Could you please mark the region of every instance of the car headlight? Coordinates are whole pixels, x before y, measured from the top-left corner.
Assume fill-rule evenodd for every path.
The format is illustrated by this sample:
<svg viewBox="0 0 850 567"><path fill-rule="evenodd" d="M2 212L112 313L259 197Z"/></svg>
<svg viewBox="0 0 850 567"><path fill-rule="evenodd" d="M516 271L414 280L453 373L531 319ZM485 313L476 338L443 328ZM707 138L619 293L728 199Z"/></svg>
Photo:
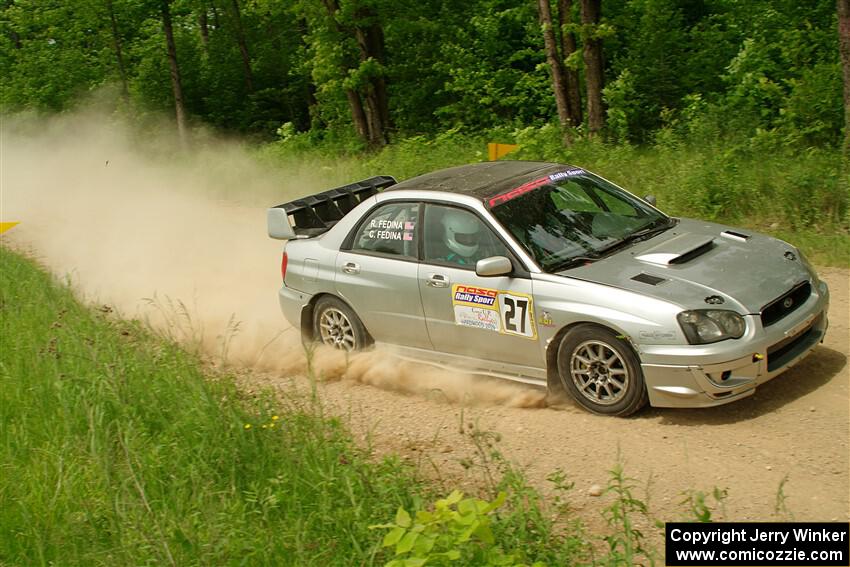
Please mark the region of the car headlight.
<svg viewBox="0 0 850 567"><path fill-rule="evenodd" d="M744 318L736 312L727 310L692 310L679 313L677 319L687 339L690 344L708 344L732 338L740 338L744 333L746 327Z"/></svg>

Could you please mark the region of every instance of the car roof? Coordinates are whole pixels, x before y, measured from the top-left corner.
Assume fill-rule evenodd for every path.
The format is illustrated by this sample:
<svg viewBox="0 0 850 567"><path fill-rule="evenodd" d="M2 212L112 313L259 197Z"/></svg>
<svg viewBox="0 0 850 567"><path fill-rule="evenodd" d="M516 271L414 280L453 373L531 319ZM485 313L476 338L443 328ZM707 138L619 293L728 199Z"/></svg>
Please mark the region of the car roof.
<svg viewBox="0 0 850 567"><path fill-rule="evenodd" d="M436 171L415 177L389 187L384 191L405 190L427 190L448 192L468 195L484 199L503 193L544 175L572 168L568 165L546 162L516 161L496 161L470 164Z"/></svg>

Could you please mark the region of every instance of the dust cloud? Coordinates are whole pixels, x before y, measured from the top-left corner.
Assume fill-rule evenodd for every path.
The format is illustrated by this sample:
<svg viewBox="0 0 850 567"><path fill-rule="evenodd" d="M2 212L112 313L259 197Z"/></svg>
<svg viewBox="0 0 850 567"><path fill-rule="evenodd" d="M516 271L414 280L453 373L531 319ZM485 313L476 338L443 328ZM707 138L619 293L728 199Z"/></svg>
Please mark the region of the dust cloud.
<svg viewBox="0 0 850 567"><path fill-rule="evenodd" d="M115 119L96 112L80 113L39 120L4 117L0 129L0 220L22 222L3 236L3 244L31 253L58 276L69 280L86 302L109 305L125 317L144 319L161 333L201 352L211 360L278 374L306 373L307 363L297 330L287 324L277 306L281 244L265 235L265 211L268 206L346 182L345 171L335 164L299 163L267 168L238 142L197 134L190 151L182 150L168 127L130 128ZM526 407L542 407L543 395L537 391L401 361L380 350L348 357L320 348L310 362L318 376L330 380L350 380L410 394L436 393L451 402L503 404Z"/></svg>

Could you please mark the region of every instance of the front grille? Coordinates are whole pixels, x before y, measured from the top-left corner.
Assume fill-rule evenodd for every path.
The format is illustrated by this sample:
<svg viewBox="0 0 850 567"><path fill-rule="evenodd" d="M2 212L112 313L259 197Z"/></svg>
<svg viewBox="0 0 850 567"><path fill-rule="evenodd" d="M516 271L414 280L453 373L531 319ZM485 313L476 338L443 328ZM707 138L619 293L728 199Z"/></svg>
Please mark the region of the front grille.
<svg viewBox="0 0 850 567"><path fill-rule="evenodd" d="M811 293L811 286L810 282L805 282L800 284L770 303L763 307L761 311L761 319L763 327L767 327L777 322L803 305Z"/></svg>
<svg viewBox="0 0 850 567"><path fill-rule="evenodd" d="M818 328L822 316L818 316L808 327L796 335L783 340L767 349L767 360L768 372L771 372L783 366L803 352L815 344L821 339L822 333Z"/></svg>

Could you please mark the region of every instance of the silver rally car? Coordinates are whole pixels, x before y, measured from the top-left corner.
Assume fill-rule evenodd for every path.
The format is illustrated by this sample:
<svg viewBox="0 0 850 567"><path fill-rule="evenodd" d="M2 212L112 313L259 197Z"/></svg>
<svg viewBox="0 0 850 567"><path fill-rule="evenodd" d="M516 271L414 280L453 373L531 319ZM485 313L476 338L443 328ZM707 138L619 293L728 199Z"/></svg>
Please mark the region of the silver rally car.
<svg viewBox="0 0 850 567"><path fill-rule="evenodd" d="M741 399L806 356L825 337L829 291L797 248L768 236L713 223L668 217L650 204L585 169L553 163L498 161L445 169L397 183L391 176L375 177L268 209L269 236L286 241L282 259L283 284L278 296L284 315L306 338L351 351L376 343L393 344L399 356L548 387L551 391L565 391L591 412L626 416L648 403L660 407L708 407Z"/></svg>

